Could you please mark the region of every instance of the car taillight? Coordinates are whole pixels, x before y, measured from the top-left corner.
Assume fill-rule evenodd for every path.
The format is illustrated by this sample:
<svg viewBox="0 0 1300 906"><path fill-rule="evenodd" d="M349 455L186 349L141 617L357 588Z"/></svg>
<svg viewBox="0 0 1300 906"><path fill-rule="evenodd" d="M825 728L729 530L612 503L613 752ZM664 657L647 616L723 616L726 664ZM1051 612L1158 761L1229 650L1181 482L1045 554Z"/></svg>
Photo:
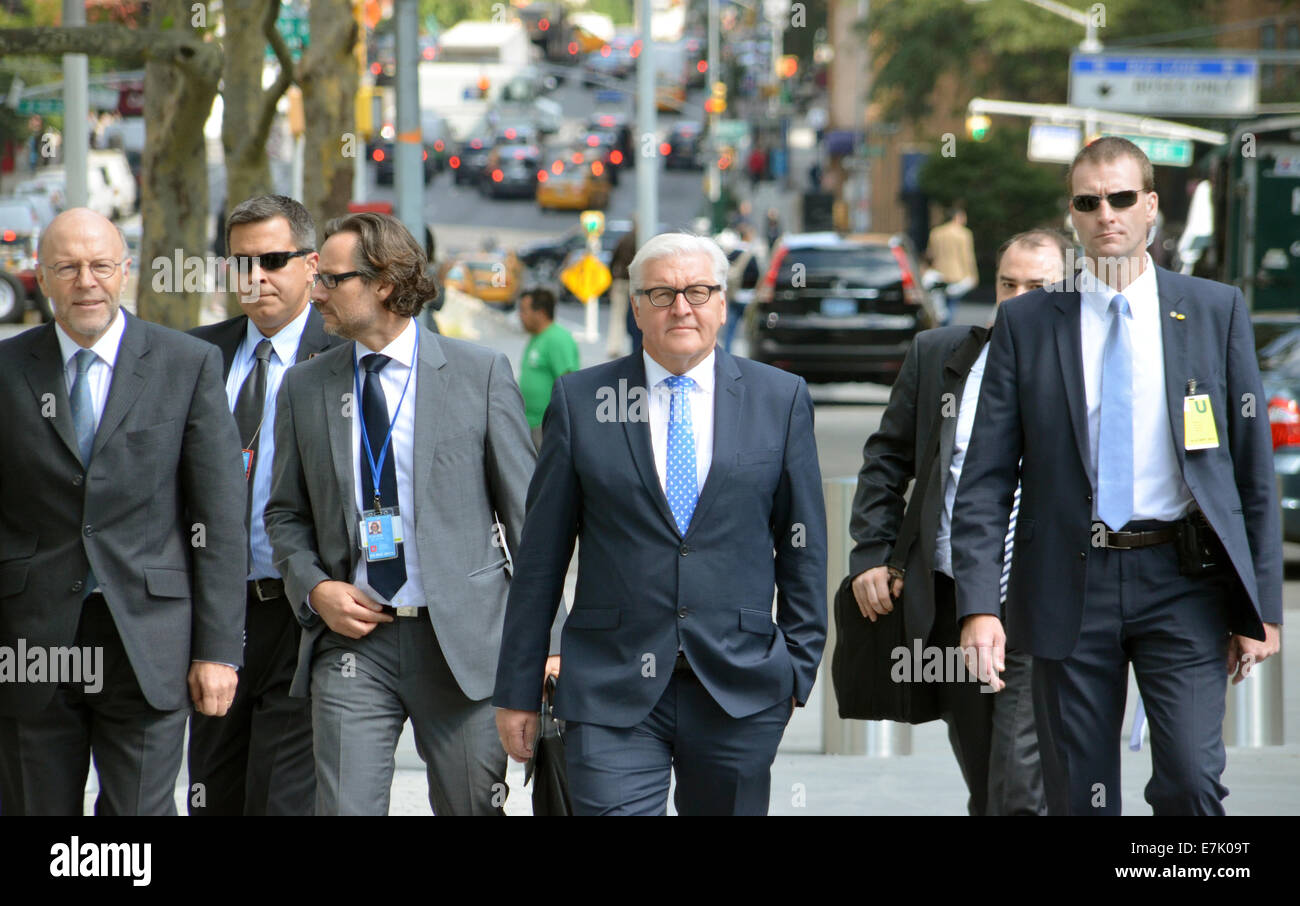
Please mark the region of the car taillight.
<svg viewBox="0 0 1300 906"><path fill-rule="evenodd" d="M923 304L925 296L915 279L905 251L901 246L893 245L891 250L901 271L902 277L903 300L907 304L919 306Z"/></svg>
<svg viewBox="0 0 1300 906"><path fill-rule="evenodd" d="M539 182L546 182L548 178L548 174L546 170L538 170L537 177Z"/></svg>
<svg viewBox="0 0 1300 906"><path fill-rule="evenodd" d="M659 151L661 156L667 156L671 153L672 149L671 144L667 142L663 142L659 147Z"/></svg>
<svg viewBox="0 0 1300 906"><path fill-rule="evenodd" d="M444 150L445 146L444 142L441 140L437 140L434 144L434 148L436 152L441 152Z"/></svg>
<svg viewBox="0 0 1300 906"><path fill-rule="evenodd" d="M610 162L614 165L621 165L623 161L623 155L621 151L617 150L613 150L610 154Z"/></svg>
<svg viewBox="0 0 1300 906"><path fill-rule="evenodd" d="M499 183L503 181L504 175L502 169L494 169L491 174L491 179L495 182Z"/></svg>
<svg viewBox="0 0 1300 906"><path fill-rule="evenodd" d="M458 169L461 163L460 157L454 155L449 158L448 162L450 166L454 169Z"/></svg>
<svg viewBox="0 0 1300 906"><path fill-rule="evenodd" d="M1300 404L1295 400L1276 394L1268 400L1268 413L1274 450L1284 446L1300 445Z"/></svg>
<svg viewBox="0 0 1300 906"><path fill-rule="evenodd" d="M768 272L755 291L754 301L761 304L770 303L773 299L776 279L784 259L788 253L788 247L781 246L773 256Z"/></svg>

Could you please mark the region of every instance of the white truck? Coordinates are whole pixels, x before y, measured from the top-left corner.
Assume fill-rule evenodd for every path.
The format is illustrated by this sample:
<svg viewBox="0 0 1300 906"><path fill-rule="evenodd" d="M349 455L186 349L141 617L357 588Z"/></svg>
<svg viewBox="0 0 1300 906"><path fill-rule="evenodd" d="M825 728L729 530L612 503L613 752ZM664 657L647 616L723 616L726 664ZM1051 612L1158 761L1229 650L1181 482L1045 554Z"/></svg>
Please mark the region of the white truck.
<svg viewBox="0 0 1300 906"><path fill-rule="evenodd" d="M516 20L505 23L462 21L442 34L433 61L422 61L419 68L421 109L435 111L446 119L453 134L459 138L483 117L492 103L498 101L530 101L536 99L538 88L535 65L539 53L523 24Z"/></svg>

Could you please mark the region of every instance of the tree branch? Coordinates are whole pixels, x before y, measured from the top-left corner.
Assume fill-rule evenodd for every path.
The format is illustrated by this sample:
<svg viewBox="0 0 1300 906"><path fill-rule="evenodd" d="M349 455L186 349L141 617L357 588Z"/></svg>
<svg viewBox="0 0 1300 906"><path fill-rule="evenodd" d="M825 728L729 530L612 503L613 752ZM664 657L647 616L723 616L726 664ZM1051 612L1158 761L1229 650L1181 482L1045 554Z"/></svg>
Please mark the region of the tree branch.
<svg viewBox="0 0 1300 906"><path fill-rule="evenodd" d="M133 65L147 62L173 65L200 81L216 83L220 78L221 54L216 46L201 41L189 30L137 30L115 24L98 24L89 26L59 27L39 27L0 29L0 55L28 56L79 53Z"/></svg>
<svg viewBox="0 0 1300 906"><path fill-rule="evenodd" d="M262 102L254 126L246 135L237 152L241 158L264 150L279 100L294 81L294 66L290 51L276 27L276 23L282 0L268 0L261 31L273 49L280 66L280 72L272 86L262 96Z"/></svg>

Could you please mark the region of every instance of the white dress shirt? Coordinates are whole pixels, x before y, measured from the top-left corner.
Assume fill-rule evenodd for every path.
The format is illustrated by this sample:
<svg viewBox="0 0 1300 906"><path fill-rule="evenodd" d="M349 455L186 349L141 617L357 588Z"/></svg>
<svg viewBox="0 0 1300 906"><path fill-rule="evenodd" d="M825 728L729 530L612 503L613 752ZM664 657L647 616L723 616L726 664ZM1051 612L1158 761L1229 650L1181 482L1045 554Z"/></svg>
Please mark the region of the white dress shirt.
<svg viewBox="0 0 1300 906"><path fill-rule="evenodd" d="M951 537L952 515L965 457L973 428L989 346L986 341L969 372L963 390L958 410L953 449L949 469L944 484L944 504L936 536L935 569L949 577L953 576Z"/></svg>
<svg viewBox="0 0 1300 906"><path fill-rule="evenodd" d="M713 444L715 374L715 352L711 351L706 358L684 374L695 382L686 395L690 403L697 478L697 493L702 492L712 462ZM670 412L671 392L664 383L672 374L643 350L649 396L649 423L654 461L661 488L666 492L667 435Z"/></svg>
<svg viewBox="0 0 1300 906"><path fill-rule="evenodd" d="M94 413L94 424L97 432L103 414L121 341L125 328L126 316L119 310L105 333L90 349L97 355L87 370L87 376ZM56 331L63 363L66 386L70 400L77 373L75 356L83 347L77 344L56 321Z"/></svg>
<svg viewBox="0 0 1300 906"><path fill-rule="evenodd" d="M278 578L279 574L273 566L270 543L264 527L263 514L269 495L274 457L274 426L277 394L285 371L296 362L297 351L311 307L306 305L301 313L270 338L265 337L250 318L247 323L246 336L235 354L226 383L227 402L233 412L242 385L253 369L256 361L255 349L263 339L270 339L272 352L268 365L266 391L253 466L250 517L251 579Z"/></svg>
<svg viewBox="0 0 1300 906"><path fill-rule="evenodd" d="M418 372L414 367L417 324L412 318L404 331L380 352L392 359L379 374L390 420L396 416L386 456L394 461L398 491L398 503L403 528L406 581L390 600L377 593L367 582L368 566L362 551L352 583L374 600L394 606L424 606L426 602L421 580L418 551L415 541L415 507L412 471ZM358 396L352 418L352 469L355 499L359 512L373 508L374 497L372 479L367 468L364 489L360 470L362 402ZM354 357L363 393L367 375L359 360L372 351L354 342ZM410 379L404 400L398 408L409 375Z"/></svg>
<svg viewBox="0 0 1300 906"><path fill-rule="evenodd" d="M1166 389L1161 319L1156 272L1151 258L1147 254L1143 273L1122 291L1130 306L1129 328L1133 383L1132 402L1134 474L1133 520L1175 521L1187 513L1194 500L1181 475L1171 424ZM1091 461L1095 475L1098 459L1102 372L1105 342L1110 326L1109 302L1119 291L1105 284L1085 267L1078 280L1081 294L1080 329ZM1092 519L1097 521L1095 483Z"/></svg>

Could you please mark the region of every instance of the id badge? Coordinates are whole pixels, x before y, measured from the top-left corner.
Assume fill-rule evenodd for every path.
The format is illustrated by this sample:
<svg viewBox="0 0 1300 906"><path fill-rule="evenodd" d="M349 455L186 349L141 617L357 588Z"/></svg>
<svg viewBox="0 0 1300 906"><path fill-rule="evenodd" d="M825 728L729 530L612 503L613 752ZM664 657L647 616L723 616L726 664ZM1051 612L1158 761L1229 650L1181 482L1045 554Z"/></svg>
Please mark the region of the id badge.
<svg viewBox="0 0 1300 906"><path fill-rule="evenodd" d="M359 538L367 563L397 558L403 539L402 525L398 507L364 511L359 526Z"/></svg>
<svg viewBox="0 0 1300 906"><path fill-rule="evenodd" d="M1185 450L1190 451L1217 448L1219 444L1211 402L1208 394L1184 396L1184 422Z"/></svg>
<svg viewBox="0 0 1300 906"><path fill-rule="evenodd" d="M251 467L254 451L250 449L243 449L242 451L243 463L246 481L250 479L251 475Z"/></svg>

